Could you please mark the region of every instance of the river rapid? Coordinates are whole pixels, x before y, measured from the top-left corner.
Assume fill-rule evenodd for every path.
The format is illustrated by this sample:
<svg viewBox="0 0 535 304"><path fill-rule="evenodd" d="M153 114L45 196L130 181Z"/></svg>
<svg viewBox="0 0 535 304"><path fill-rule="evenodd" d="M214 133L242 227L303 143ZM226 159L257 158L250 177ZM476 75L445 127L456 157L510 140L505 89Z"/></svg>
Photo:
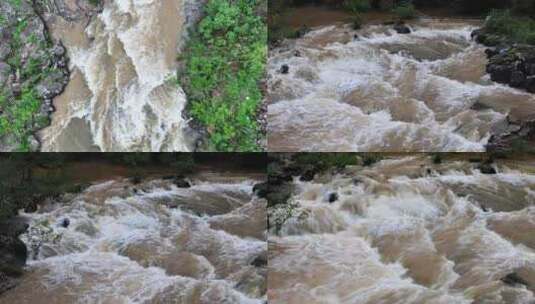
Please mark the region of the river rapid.
<svg viewBox="0 0 535 304"><path fill-rule="evenodd" d="M94 17L88 17L90 11L85 11L78 0L61 0L62 8L52 7L46 19L52 36L63 43L67 50L71 74L70 81L63 94L53 100L56 111L52 116L52 125L39 133L43 151L189 151L193 149L195 138L182 114L186 104L186 95L176 82L177 57L187 38L187 29L198 19L203 0L128 0L104 1L103 11L99 13L91 12Z"/></svg>
<svg viewBox="0 0 535 304"><path fill-rule="evenodd" d="M21 237L29 249L29 260L26 273L18 286L0 296L0 303L64 304L79 303L188 303L242 303L247 304L262 303L266 300L267 260L266 225L266 202L252 194L253 184L257 182L256 177L243 177L212 174L191 181L191 188L178 188L170 180L152 179L133 186L130 181L120 178L95 184L78 195L67 195L42 207L38 213L22 214L29 219L30 228ZM65 218L70 222L65 228Z"/></svg>
<svg viewBox="0 0 535 304"><path fill-rule="evenodd" d="M268 113L268 143L270 151L395 151L483 151L491 136L508 132L508 120L535 118L535 96L491 81L485 70L487 61L484 48L471 40L470 33L482 24L480 20L426 18L410 23L412 34L397 34L391 25L368 25L356 32L348 25L319 26L300 39L288 40L270 52L268 63L269 108ZM290 71L286 74L281 72L282 65L288 65Z"/></svg>
<svg viewBox="0 0 535 304"><path fill-rule="evenodd" d="M463 160L433 164L429 156L418 155L409 157L393 157L368 167L351 167L341 173L320 175L310 182L294 181L295 193L290 200L290 207L269 211L272 224L269 239L269 261L268 292L270 303L279 304L375 303L424 304L456 303L487 304L525 304L535 302L535 168L533 159L528 161L502 162L494 165L498 172L494 175L482 174L474 163ZM504 277L513 273L525 282L516 284L504 283ZM277 228L273 223L285 217L288 211L292 216ZM327 201L334 192L339 196L332 204Z"/></svg>

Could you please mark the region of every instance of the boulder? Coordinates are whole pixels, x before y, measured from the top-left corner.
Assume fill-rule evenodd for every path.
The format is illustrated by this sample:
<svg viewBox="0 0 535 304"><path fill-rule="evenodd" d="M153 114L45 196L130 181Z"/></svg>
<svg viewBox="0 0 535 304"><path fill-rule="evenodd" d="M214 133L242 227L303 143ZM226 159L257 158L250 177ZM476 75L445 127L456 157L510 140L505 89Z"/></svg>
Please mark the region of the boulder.
<svg viewBox="0 0 535 304"><path fill-rule="evenodd" d="M393 28L398 34L409 34L411 33L411 29L406 25L403 23L396 23Z"/></svg>
<svg viewBox="0 0 535 304"><path fill-rule="evenodd" d="M523 71L518 70L514 70L511 74L511 79L509 83L512 87L520 88L524 86L526 81L526 76Z"/></svg>
<svg viewBox="0 0 535 304"><path fill-rule="evenodd" d="M481 164L478 168L479 169L481 173L486 174L495 174L497 173L495 169L492 165L488 163L483 163L485 164Z"/></svg>
<svg viewBox="0 0 535 304"><path fill-rule="evenodd" d="M328 202L331 203L332 203L338 200L338 194L333 192L334 193L330 193L328 196Z"/></svg>
<svg viewBox="0 0 535 304"><path fill-rule="evenodd" d="M188 181L183 178L179 177L178 177L174 179L173 184L177 186L179 188L190 188L191 186L191 185Z"/></svg>
<svg viewBox="0 0 535 304"><path fill-rule="evenodd" d="M258 197L262 198L266 198L268 191L268 182L261 182L263 183L258 183L253 186L253 191Z"/></svg>
<svg viewBox="0 0 535 304"><path fill-rule="evenodd" d="M517 274L513 272L513 273L508 274L504 277L500 279L500 280L506 284L511 286L520 285L528 286L529 284Z"/></svg>
<svg viewBox="0 0 535 304"><path fill-rule="evenodd" d="M288 74L289 72L289 66L286 64L285 64L281 66L280 70L279 70L281 74Z"/></svg>

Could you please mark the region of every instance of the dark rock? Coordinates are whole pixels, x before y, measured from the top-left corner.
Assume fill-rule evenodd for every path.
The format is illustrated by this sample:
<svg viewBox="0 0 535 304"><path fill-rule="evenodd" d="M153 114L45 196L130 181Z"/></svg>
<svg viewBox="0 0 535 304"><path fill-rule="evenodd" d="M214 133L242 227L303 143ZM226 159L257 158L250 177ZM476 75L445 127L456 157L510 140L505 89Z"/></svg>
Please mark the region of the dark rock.
<svg viewBox="0 0 535 304"><path fill-rule="evenodd" d="M353 35L353 40L358 40L359 38L360 37L356 34Z"/></svg>
<svg viewBox="0 0 535 304"><path fill-rule="evenodd" d="M299 50L295 50L294 52L294 56L297 57L301 57L301 54Z"/></svg>
<svg viewBox="0 0 535 304"><path fill-rule="evenodd" d="M498 49L494 47L490 47L492 48L487 48L485 51L486 56L487 54L487 58L490 58L494 56L499 54L499 49Z"/></svg>
<svg viewBox="0 0 535 304"><path fill-rule="evenodd" d="M509 84L513 87L517 87L517 88L525 86L526 76L522 71L516 70L514 71L513 71L511 75L511 79Z"/></svg>
<svg viewBox="0 0 535 304"><path fill-rule="evenodd" d="M531 93L535 93L535 76L528 76L526 79L525 83L525 87L527 91Z"/></svg>
<svg viewBox="0 0 535 304"><path fill-rule="evenodd" d="M514 68L510 65L495 65L489 64L486 69L489 74L490 74L491 78L491 80L499 83L503 83L506 84L510 82Z"/></svg>
<svg viewBox="0 0 535 304"><path fill-rule="evenodd" d="M520 276L513 272L500 279L503 282L508 285L512 286L520 284L521 285L527 286L530 284L520 277Z"/></svg>
<svg viewBox="0 0 535 304"><path fill-rule="evenodd" d="M258 197L262 198L266 198L268 191L268 182L261 182L263 183L258 183L253 186L253 193L255 193Z"/></svg>
<svg viewBox="0 0 535 304"><path fill-rule="evenodd" d="M289 72L289 66L286 64L285 64L281 66L280 70L279 70L281 74L288 74Z"/></svg>
<svg viewBox="0 0 535 304"><path fill-rule="evenodd" d="M177 177L173 182L173 184L177 186L179 188L190 188L191 186L191 184L186 180L182 178Z"/></svg>
<svg viewBox="0 0 535 304"><path fill-rule="evenodd" d="M411 33L411 29L406 25L403 23L396 23L393 28L398 34L409 34Z"/></svg>
<svg viewBox="0 0 535 304"><path fill-rule="evenodd" d="M495 174L497 173L495 169L491 164L487 163L482 163L484 164L479 165L478 169L479 169L481 173L486 174Z"/></svg>
<svg viewBox="0 0 535 304"><path fill-rule="evenodd" d="M22 268L25 266L27 257L27 250L26 246L17 236L9 235L0 235L0 272L5 274L9 276L18 276L22 274L23 270Z"/></svg>
<svg viewBox="0 0 535 304"><path fill-rule="evenodd" d="M330 193L328 197L328 202L331 203L332 203L338 200L338 194L336 193Z"/></svg>
<svg viewBox="0 0 535 304"><path fill-rule="evenodd" d="M282 184L274 185L270 184L268 194L267 192L266 198L268 201L268 206L274 206L280 204L285 204L291 196L293 189L292 185L288 183L284 183Z"/></svg>
<svg viewBox="0 0 535 304"><path fill-rule="evenodd" d="M68 227L70 224L70 220L68 218L64 218L61 222L61 226L64 228L68 228Z"/></svg>
<svg viewBox="0 0 535 304"><path fill-rule="evenodd" d="M300 180L303 181L311 181L314 179L316 172L315 168L311 166L307 166L309 167L304 168L303 172L301 173Z"/></svg>
<svg viewBox="0 0 535 304"><path fill-rule="evenodd" d="M265 255L261 255L257 257L250 263L252 266L259 267L266 267L268 262L267 260L267 256Z"/></svg>

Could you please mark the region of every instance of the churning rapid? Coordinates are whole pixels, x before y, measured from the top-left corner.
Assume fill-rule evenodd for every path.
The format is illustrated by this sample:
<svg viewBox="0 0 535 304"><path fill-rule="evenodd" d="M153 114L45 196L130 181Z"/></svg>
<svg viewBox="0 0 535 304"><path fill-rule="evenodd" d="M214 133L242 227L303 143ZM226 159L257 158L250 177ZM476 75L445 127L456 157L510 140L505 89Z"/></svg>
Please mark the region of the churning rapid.
<svg viewBox="0 0 535 304"><path fill-rule="evenodd" d="M55 16L47 21L53 36L64 43L70 60L71 80L64 93L53 101L57 111L52 116L52 125L41 132L42 151L187 151L192 149L192 140L185 120L182 115L186 102L185 94L172 79L175 75L177 66L176 55L183 44L188 27L198 13L195 7L203 1L179 0L150 0L140 1L118 0L105 2L103 11L92 18L83 17L81 13L74 11L72 16L65 17ZM67 6L60 11L82 5L66 0Z"/></svg>
<svg viewBox="0 0 535 304"><path fill-rule="evenodd" d="M535 163L520 162L497 165L498 174L492 175L483 174L467 161L452 161L434 166L427 156L416 156L381 161L371 167L351 167L341 174L320 176L310 182L295 181L295 192L290 201L291 207L284 207L276 212L270 211L270 223L278 222L269 238L268 295L271 303L294 304L298 303L323 304L330 303L447 304L451 303L526 304L535 302ZM286 218L286 210L293 215L282 224L280 220Z"/></svg>
<svg viewBox="0 0 535 304"><path fill-rule="evenodd" d="M506 132L508 115L519 119L535 113L535 97L531 94L492 82L485 71L487 61L484 48L471 40L470 33L480 25L480 21L423 19L411 24L412 34L398 34L388 25L370 25L359 31L352 30L349 25L344 26L336 25L316 28L301 38L287 41L271 52L269 60L269 108L268 115L270 151L483 151L491 135Z"/></svg>
<svg viewBox="0 0 535 304"><path fill-rule="evenodd" d="M193 180L191 188L178 188L170 180L151 180L135 186L126 180L115 180L94 185L78 195L68 196L44 206L39 213L24 215L31 219L29 230L20 238L27 244L30 263L20 285L0 296L0 303L189 303L263 303L266 298L266 271L267 254L266 231L266 202L252 195L253 179L219 177L208 180Z"/></svg>

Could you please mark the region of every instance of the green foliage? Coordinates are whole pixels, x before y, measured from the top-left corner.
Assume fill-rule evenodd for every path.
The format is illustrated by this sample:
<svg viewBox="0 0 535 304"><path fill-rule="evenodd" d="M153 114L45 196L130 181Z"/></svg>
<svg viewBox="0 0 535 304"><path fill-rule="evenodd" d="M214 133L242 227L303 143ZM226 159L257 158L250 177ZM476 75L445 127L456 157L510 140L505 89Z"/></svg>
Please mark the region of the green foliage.
<svg viewBox="0 0 535 304"><path fill-rule="evenodd" d="M369 0L345 0L343 3L343 7L347 10L353 13L362 13L370 10L371 9L371 5Z"/></svg>
<svg viewBox="0 0 535 304"><path fill-rule="evenodd" d="M393 9L393 13L397 15L399 18L403 20L412 19L416 17L416 10L414 6L411 2L406 1L398 5Z"/></svg>
<svg viewBox="0 0 535 304"><path fill-rule="evenodd" d="M489 33L500 35L505 37L513 42L532 44L535 44L535 20L527 17L523 17L513 16L510 10L492 10L485 23L485 30Z"/></svg>
<svg viewBox="0 0 535 304"><path fill-rule="evenodd" d="M198 30L193 36L186 51L186 69L181 81L189 99L189 114L205 126L209 134L211 149L222 151L258 151L257 141L260 136L256 116L257 111L262 99L262 93L259 84L264 75L267 52L267 29L265 20L255 14L255 7L266 3L262 0L210 0L206 7L206 17L199 23Z"/></svg>
<svg viewBox="0 0 535 304"><path fill-rule="evenodd" d="M354 30L357 30L361 28L363 23L363 18L361 14L359 13L354 13L352 19L352 26Z"/></svg>
<svg viewBox="0 0 535 304"><path fill-rule="evenodd" d="M12 134L18 139L21 144L19 148L21 151L25 151L29 149L27 138L30 134L29 129L33 123L33 121L35 114L40 109L40 101L37 96L35 89L26 87L24 87L20 96L14 102L4 106L4 113L0 118L0 136L3 136L7 134ZM6 97L2 96L0 99L0 104L5 104Z"/></svg>

